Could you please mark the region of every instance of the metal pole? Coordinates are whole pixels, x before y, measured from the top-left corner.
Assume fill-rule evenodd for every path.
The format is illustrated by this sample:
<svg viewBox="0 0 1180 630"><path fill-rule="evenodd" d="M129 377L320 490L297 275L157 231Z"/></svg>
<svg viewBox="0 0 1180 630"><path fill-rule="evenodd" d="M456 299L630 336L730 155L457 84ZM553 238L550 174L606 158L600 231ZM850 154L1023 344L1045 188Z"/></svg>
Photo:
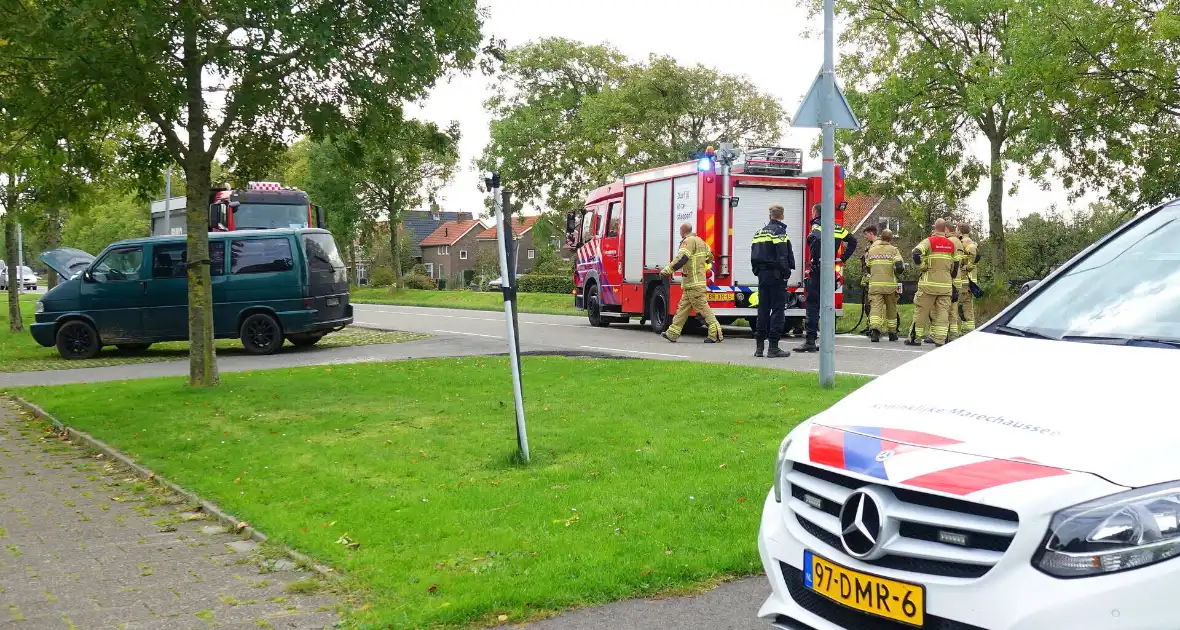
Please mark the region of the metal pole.
<svg viewBox="0 0 1180 630"><path fill-rule="evenodd" d="M165 188L165 193L164 228L164 235L171 235L170 225L171 203L171 190L172 168L170 164L166 171Z"/></svg>
<svg viewBox="0 0 1180 630"><path fill-rule="evenodd" d="M20 225L19 221L16 225L18 257L14 280L12 271L10 271L9 284L10 282L10 289L14 282L17 289L17 295L21 293L23 282L25 281L23 269L23 236L21 223Z"/></svg>
<svg viewBox="0 0 1180 630"><path fill-rule="evenodd" d="M490 179L494 208L499 236L497 241L501 272L501 289L504 295L504 308L507 325L507 337L513 381L513 390L519 451L523 461L527 463L530 459L525 420L519 363L519 348L517 344L516 328L513 316L513 303L515 299L515 287L509 277L508 254L506 245L505 230L512 229L504 220L505 211L503 206L498 174L494 174Z"/></svg>
<svg viewBox="0 0 1180 630"><path fill-rule="evenodd" d="M514 333L514 341L518 349L520 349L518 307L518 300L516 295L519 248L519 242L515 237L514 231L509 229L502 238L512 239L513 247L505 245L508 256L508 265L511 270L511 278L502 278L502 287L510 285L513 289L511 302L512 306L512 318ZM511 191L503 188L501 193L502 203L501 207L505 225L511 226L512 211L511 198ZM517 370L520 371L520 359L518 354L516 362Z"/></svg>
<svg viewBox="0 0 1180 630"><path fill-rule="evenodd" d="M834 333L835 319L834 296L835 286L834 263L835 254L834 227L834 140L835 126L833 109L835 92L834 67L834 0L824 0L824 58L822 88L819 101L823 138L821 234L820 335L820 357L819 386L829 388L834 386Z"/></svg>

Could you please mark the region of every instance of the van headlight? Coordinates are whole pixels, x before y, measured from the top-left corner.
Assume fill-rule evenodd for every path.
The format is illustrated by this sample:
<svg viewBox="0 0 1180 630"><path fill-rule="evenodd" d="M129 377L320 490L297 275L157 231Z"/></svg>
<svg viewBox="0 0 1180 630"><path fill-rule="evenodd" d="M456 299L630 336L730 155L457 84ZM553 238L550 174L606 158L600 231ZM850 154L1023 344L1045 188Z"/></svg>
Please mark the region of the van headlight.
<svg viewBox="0 0 1180 630"><path fill-rule="evenodd" d="M776 502L782 503L781 491L782 487L783 468L786 458L787 452L790 446L792 439L789 434L782 442L778 450L774 471L774 495Z"/></svg>
<svg viewBox="0 0 1180 630"><path fill-rule="evenodd" d="M1058 512L1052 519L1044 546L1033 559L1034 566L1051 576L1067 578L1103 575L1148 566L1180 555L1180 482L1171 482L1126 492L1081 504Z"/></svg>
<svg viewBox="0 0 1180 630"><path fill-rule="evenodd" d="M45 309L45 305L44 305L43 301L39 300L35 303L35 313L38 314L44 313Z"/></svg>

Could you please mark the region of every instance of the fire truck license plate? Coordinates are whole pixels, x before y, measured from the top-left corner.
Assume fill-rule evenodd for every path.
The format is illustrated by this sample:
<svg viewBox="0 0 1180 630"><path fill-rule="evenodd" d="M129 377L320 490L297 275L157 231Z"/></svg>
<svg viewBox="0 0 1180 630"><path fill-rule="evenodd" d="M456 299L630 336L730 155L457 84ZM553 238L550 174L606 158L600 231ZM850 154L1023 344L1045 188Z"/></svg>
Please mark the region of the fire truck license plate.
<svg viewBox="0 0 1180 630"><path fill-rule="evenodd" d="M890 619L918 627L924 625L924 587L896 581L858 572L830 562L806 550L804 556L804 582L806 587L845 606L873 615Z"/></svg>
<svg viewBox="0 0 1180 630"><path fill-rule="evenodd" d="M707 300L710 302L732 302L734 299L734 293L714 292L707 292Z"/></svg>

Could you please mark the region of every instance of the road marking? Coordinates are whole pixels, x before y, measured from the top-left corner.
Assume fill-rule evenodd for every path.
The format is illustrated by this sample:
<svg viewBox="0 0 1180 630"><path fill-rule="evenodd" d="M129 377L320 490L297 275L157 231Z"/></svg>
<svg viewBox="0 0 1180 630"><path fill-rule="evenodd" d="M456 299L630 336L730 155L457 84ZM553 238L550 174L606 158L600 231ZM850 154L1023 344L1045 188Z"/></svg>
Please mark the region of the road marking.
<svg viewBox="0 0 1180 630"><path fill-rule="evenodd" d="M858 376L875 378L881 376L878 374L874 374L853 372L841 371L836 371L837 374Z"/></svg>
<svg viewBox="0 0 1180 630"><path fill-rule="evenodd" d="M491 318L435 314L429 314L429 317L475 321L502 322L503 318ZM520 320L521 324L539 325L555 327L586 328L585 325L566 324L524 320ZM381 308L374 308L370 305L356 305L359 306L365 306L381 313L400 315L417 316L422 317L424 313L379 309Z"/></svg>
<svg viewBox="0 0 1180 630"><path fill-rule="evenodd" d="M691 357L683 355L637 351L631 350L598 347L586 346L580 346L580 348L585 349L614 352L656 356L670 357L687 359Z"/></svg>
<svg viewBox="0 0 1180 630"><path fill-rule="evenodd" d="M895 348L882 347L860 346L861 345L836 344L835 347L840 348L845 348L863 350L900 352L905 353L925 354L925 351L919 350L911 350Z"/></svg>
<svg viewBox="0 0 1180 630"><path fill-rule="evenodd" d="M434 330L433 332L449 334L463 335L496 339L504 339L504 336L499 336L482 334L458 331L440 330Z"/></svg>

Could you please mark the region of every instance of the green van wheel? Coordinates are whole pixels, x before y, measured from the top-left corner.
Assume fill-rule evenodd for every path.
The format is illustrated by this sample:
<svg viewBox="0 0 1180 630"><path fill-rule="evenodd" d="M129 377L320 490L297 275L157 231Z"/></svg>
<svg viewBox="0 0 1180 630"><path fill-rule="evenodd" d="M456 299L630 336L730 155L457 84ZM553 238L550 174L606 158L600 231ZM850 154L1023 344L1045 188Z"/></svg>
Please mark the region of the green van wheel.
<svg viewBox="0 0 1180 630"><path fill-rule="evenodd" d="M248 353L256 355L267 355L272 354L280 349L284 339L280 325L274 317L265 313L254 313L246 318L243 322L240 329L240 339L244 348Z"/></svg>
<svg viewBox="0 0 1180 630"><path fill-rule="evenodd" d="M58 329L56 337L56 346L61 356L68 360L82 360L94 358L101 349L101 343L97 332L93 326L86 321L78 320L73 320L65 323Z"/></svg>

